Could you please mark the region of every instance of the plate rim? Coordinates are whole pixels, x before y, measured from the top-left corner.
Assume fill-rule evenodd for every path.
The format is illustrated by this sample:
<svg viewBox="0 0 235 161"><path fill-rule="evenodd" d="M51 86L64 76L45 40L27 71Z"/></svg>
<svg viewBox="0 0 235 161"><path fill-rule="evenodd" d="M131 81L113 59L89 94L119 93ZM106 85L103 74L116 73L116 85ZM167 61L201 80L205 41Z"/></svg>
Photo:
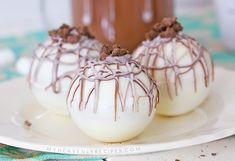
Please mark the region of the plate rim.
<svg viewBox="0 0 235 161"><path fill-rule="evenodd" d="M161 151L170 150L190 146L197 145L210 142L228 137L235 134L235 126L228 128L224 129L220 129L216 132L204 134L199 136L194 136L190 138L182 139L174 141L170 141L162 142L147 144L109 144L112 146L108 146L105 144L101 146L95 145L88 145L84 146L80 145L75 146L59 145L47 145L34 142L23 141L15 138L4 136L0 135L0 143L7 145L25 149L45 152L49 152L65 154L73 154L99 156L106 155L110 156L121 155L127 155L142 154ZM17 77L19 78L14 78L8 81L0 82L0 86L3 86L8 83L12 83L25 80L25 77ZM219 67L216 67L216 70L221 70L229 72L233 72L234 75L235 72L231 70Z"/></svg>
<svg viewBox="0 0 235 161"><path fill-rule="evenodd" d="M45 152L65 154L75 154L84 155L101 156L106 155L104 156L127 155L132 155L143 154L162 151L171 150L185 147L189 146L200 145L198 144L208 143L216 140L225 138L234 135L235 131L235 127L233 128L226 129L216 132L217 133L207 134L202 136L198 136L191 138L186 139L182 139L178 141L164 142L164 143L147 144L143 145L143 144L138 145L132 144L123 144L118 146L118 144L111 144L116 146L105 147L91 146L84 147L78 146L71 146L51 145L46 145L34 143L30 143L18 140L8 137L0 136L0 143L7 145L25 149ZM156 147L156 144L157 144L158 147ZM99 150L96 149L99 148Z"/></svg>

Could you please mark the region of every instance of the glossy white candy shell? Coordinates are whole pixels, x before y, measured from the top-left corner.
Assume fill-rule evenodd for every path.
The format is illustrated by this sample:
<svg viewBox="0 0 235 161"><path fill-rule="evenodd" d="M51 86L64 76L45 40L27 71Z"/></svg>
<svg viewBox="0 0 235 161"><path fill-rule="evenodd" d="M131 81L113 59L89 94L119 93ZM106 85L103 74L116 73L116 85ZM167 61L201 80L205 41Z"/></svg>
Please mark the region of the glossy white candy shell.
<svg viewBox="0 0 235 161"><path fill-rule="evenodd" d="M165 70L155 70L154 74L154 78L158 85L160 96L160 100L159 105L157 109L157 113L163 115L170 116L174 116L184 114L193 110L204 101L208 94L212 81L212 68L211 59L206 50L204 54L206 62L202 61L203 63L207 63L209 71L208 70L209 76L209 83L208 87L205 86L203 69L199 63L197 63L194 65L196 81L196 93L194 87L194 75L193 70L191 70L185 74L180 76L182 87L180 86L179 82L175 83L175 73L172 68L168 68L166 73L168 80L166 80ZM192 63L192 59L189 53L189 49L184 46L180 43L171 41L171 42L165 44L163 48L165 57L165 59L159 58L155 64L159 68L164 67L168 61L172 63L172 56L177 64L181 66L187 65ZM143 53L148 49L143 45L139 46L133 54L133 59L135 59L142 53ZM140 63L146 66L148 61L146 55ZM195 47L189 44L198 55L199 49ZM178 72L184 72L190 68L181 68ZM149 64L153 64L153 57L150 57ZM167 90L167 81L168 81L168 85L170 93L170 96ZM156 37L150 44L155 42L153 41L158 41ZM176 94L175 87L177 86L178 93ZM192 42L196 44L196 40ZM206 64L204 64L204 65L206 69ZM152 52L157 52L153 50Z"/></svg>
<svg viewBox="0 0 235 161"><path fill-rule="evenodd" d="M135 102L137 104L137 108L134 110L132 106L134 102L133 98L131 95L131 88L128 89L128 93L126 97L126 104L123 112L120 102L119 97L117 97L118 105L117 104L116 121L115 118L114 102L115 100L115 80L105 81L101 81L99 89L99 96L97 104L95 102L95 96L93 92L88 103L85 109L79 110L80 95L81 85L75 94L74 100L71 100L71 96L75 90L79 82L79 78L73 85L70 94L68 102L68 108L71 116L74 121L82 131L92 138L100 141L107 142L120 142L128 140L140 134L147 126L151 121L154 116L155 112L155 107L151 107L154 109L149 117L149 100L147 96L139 86L134 82L134 89L137 97L143 96L139 99L139 103ZM131 79L122 77L119 80L119 87L122 94L124 95L128 82ZM84 98L88 97L88 93L92 88L95 82L84 81L83 87L84 91ZM146 75L143 72L136 76L147 85L148 88L150 84ZM156 88L154 91L155 100L156 99L157 93ZM88 70L88 73L93 71L92 70ZM96 106L97 105L97 113L95 110ZM85 98L84 102L87 100Z"/></svg>
<svg viewBox="0 0 235 161"><path fill-rule="evenodd" d="M33 82L31 88L32 88L32 92L37 99L40 104L47 109L59 114L68 115L68 113L66 103L66 97L69 86L71 80L67 78L66 78L62 80L57 83L60 87L60 92L58 93L54 93L56 92L52 91L52 87L48 88L47 88L50 84L52 81L52 73L53 63L45 60L41 65L38 72L37 81ZM65 73L71 71L75 70L77 67L77 65L66 66L61 65L59 66L58 75L60 76ZM37 60L36 60L32 67L32 74L34 74L36 67L39 65ZM72 58L73 56L72 55L71 60L75 61ZM74 57L76 61L77 58Z"/></svg>
<svg viewBox="0 0 235 161"><path fill-rule="evenodd" d="M33 95L34 95L37 100L42 107L52 112L63 115L67 115L69 114L68 112L66 103L67 91L60 91L60 92L56 94L50 89L46 90L41 88L37 88L35 85L31 90Z"/></svg>
<svg viewBox="0 0 235 161"><path fill-rule="evenodd" d="M21 57L17 60L17 61L15 65L15 67L17 71L18 72L23 75L25 76L28 75L30 69L30 65L32 60L32 58L27 56L23 56Z"/></svg>
<svg viewBox="0 0 235 161"><path fill-rule="evenodd" d="M167 90L166 84L163 84L159 85L160 101L157 109L157 113L163 115L170 116L174 116L184 114L191 111L199 106L207 97L209 93L210 86L209 84L209 87L205 87L203 82L198 83L199 87L197 88L197 92L194 91L193 84L192 82L184 82L183 85L183 89L179 89L177 97L174 93L170 99ZM170 84L170 88L174 88L174 84Z"/></svg>
<svg viewBox="0 0 235 161"><path fill-rule="evenodd" d="M47 109L56 113L64 115L68 115L67 107L66 102L67 91L71 80L67 78L64 78L56 83L56 87L60 87L57 89L60 89L59 93L55 93L50 85L53 80L52 80L54 73L53 65L58 51L58 47L48 47L53 41L49 39L43 44L49 48L47 50L43 47L39 47L35 52L35 56L40 58L44 55L50 55L49 57L51 61L47 59L40 62L35 58L31 71L32 89L32 91L35 96L40 104L44 106ZM81 66L85 66L85 60L80 58L72 53L67 52L62 55L60 60L61 62L58 67L58 74L57 72L58 77L63 77L63 75L67 74L73 78L74 72L78 69L79 65ZM64 44L63 47L68 50L73 50L79 47L80 44ZM92 40L91 43L84 44L82 46L94 44L93 48L99 49L100 45L97 40ZM90 51L88 56L95 57L99 56L97 51ZM88 50L84 48L81 51L81 56L87 56ZM38 73L36 78L34 81L34 75L38 66L39 68ZM62 64L66 62L68 64Z"/></svg>

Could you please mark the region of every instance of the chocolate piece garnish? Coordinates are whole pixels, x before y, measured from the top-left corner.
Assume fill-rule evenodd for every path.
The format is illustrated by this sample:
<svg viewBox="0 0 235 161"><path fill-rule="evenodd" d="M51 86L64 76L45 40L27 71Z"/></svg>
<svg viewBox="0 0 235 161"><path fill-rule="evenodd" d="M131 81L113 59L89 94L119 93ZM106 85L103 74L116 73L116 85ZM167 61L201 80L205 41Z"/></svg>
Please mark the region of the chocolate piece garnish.
<svg viewBox="0 0 235 161"><path fill-rule="evenodd" d="M177 34L179 32L183 30L183 28L179 22L178 22L176 17L171 17L173 18L163 18L161 22L160 23L156 23L149 32L145 35L147 39L152 40L158 36L160 36L162 38L174 38Z"/></svg>
<svg viewBox="0 0 235 161"><path fill-rule="evenodd" d="M24 124L26 127L31 127L32 123L27 120L26 121L25 119Z"/></svg>
<svg viewBox="0 0 235 161"><path fill-rule="evenodd" d="M216 156L218 154L216 153L211 153L212 156Z"/></svg>
<svg viewBox="0 0 235 161"><path fill-rule="evenodd" d="M79 37L75 35L69 35L66 39L66 41L73 44L78 42L80 38L81 37Z"/></svg>
<svg viewBox="0 0 235 161"><path fill-rule="evenodd" d="M160 37L164 38L171 37L175 37L177 33L176 32L173 28L167 28L166 31L162 32L158 35L160 35Z"/></svg>
<svg viewBox="0 0 235 161"><path fill-rule="evenodd" d="M106 58L106 57L110 56L114 57L112 56L123 56L129 54L129 51L127 49L123 48L122 49L119 45L115 44L116 45L103 45L103 46L100 53L100 60L105 60Z"/></svg>
<svg viewBox="0 0 235 161"><path fill-rule="evenodd" d="M89 31L88 27L86 26L83 27L79 30L81 30L81 34L88 37L89 38L93 39L94 37L95 39L94 35L92 35Z"/></svg>
<svg viewBox="0 0 235 161"><path fill-rule="evenodd" d="M85 36L91 39L95 38L94 37L89 31L87 26L81 27L72 27L66 24L62 24L58 29L52 30L48 32L49 36L51 36L53 40L54 39L61 38L63 42L68 43L74 44L79 42L81 36Z"/></svg>

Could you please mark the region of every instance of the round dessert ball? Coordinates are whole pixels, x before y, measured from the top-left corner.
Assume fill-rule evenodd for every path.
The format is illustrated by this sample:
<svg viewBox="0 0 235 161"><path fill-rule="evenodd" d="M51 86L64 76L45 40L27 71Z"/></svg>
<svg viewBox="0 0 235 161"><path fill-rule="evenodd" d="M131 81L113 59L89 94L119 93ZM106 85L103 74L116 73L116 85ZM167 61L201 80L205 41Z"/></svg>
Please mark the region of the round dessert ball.
<svg viewBox="0 0 235 161"><path fill-rule="evenodd" d="M128 140L136 136L142 132L151 121L155 114L158 97L158 92L156 84L148 74L146 70L138 63L130 59L130 55L122 55L127 52L127 51L118 47L104 46L102 50L107 52L110 49L109 54L101 54L100 60L95 60L91 61L83 68L79 72L72 81L68 94L67 103L70 114L73 120L82 131L90 137L96 140L104 142L120 142Z"/></svg>
<svg viewBox="0 0 235 161"><path fill-rule="evenodd" d="M194 39L180 32L182 28L175 18L165 18L161 23L157 23L147 35L148 39L141 44L133 53L133 59L135 60L147 68L153 79L157 82L160 95L160 101L157 110L158 114L169 116L174 116L184 114L191 111L202 103L208 95L209 91L214 75L213 62L207 50Z"/></svg>
<svg viewBox="0 0 235 161"><path fill-rule="evenodd" d="M49 38L43 43L38 46L35 50L28 77L28 81L30 85L32 92L38 101L43 107L56 113L64 115L68 115L67 107L66 102L67 91L69 87L71 80L75 74L74 72L78 69L85 65L89 59L97 58L99 56L99 52L102 46L100 42L95 39L87 30L87 28L79 28L71 27L67 25L62 25L59 29L55 30L49 31Z"/></svg>

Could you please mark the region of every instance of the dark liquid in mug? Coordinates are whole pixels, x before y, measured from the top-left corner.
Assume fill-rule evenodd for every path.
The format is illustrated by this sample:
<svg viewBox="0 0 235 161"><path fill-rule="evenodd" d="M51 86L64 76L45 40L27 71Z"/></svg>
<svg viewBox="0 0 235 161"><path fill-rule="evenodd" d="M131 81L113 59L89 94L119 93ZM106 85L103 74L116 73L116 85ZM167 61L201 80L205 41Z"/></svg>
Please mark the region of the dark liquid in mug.
<svg viewBox="0 0 235 161"><path fill-rule="evenodd" d="M73 0L73 11L74 23L78 26L82 25L86 25L90 27L91 32L95 35L97 39L104 43L116 43L130 50L132 50L138 46L145 38L145 33L149 31L152 25L159 21L164 17L171 16L173 15L173 0Z"/></svg>

